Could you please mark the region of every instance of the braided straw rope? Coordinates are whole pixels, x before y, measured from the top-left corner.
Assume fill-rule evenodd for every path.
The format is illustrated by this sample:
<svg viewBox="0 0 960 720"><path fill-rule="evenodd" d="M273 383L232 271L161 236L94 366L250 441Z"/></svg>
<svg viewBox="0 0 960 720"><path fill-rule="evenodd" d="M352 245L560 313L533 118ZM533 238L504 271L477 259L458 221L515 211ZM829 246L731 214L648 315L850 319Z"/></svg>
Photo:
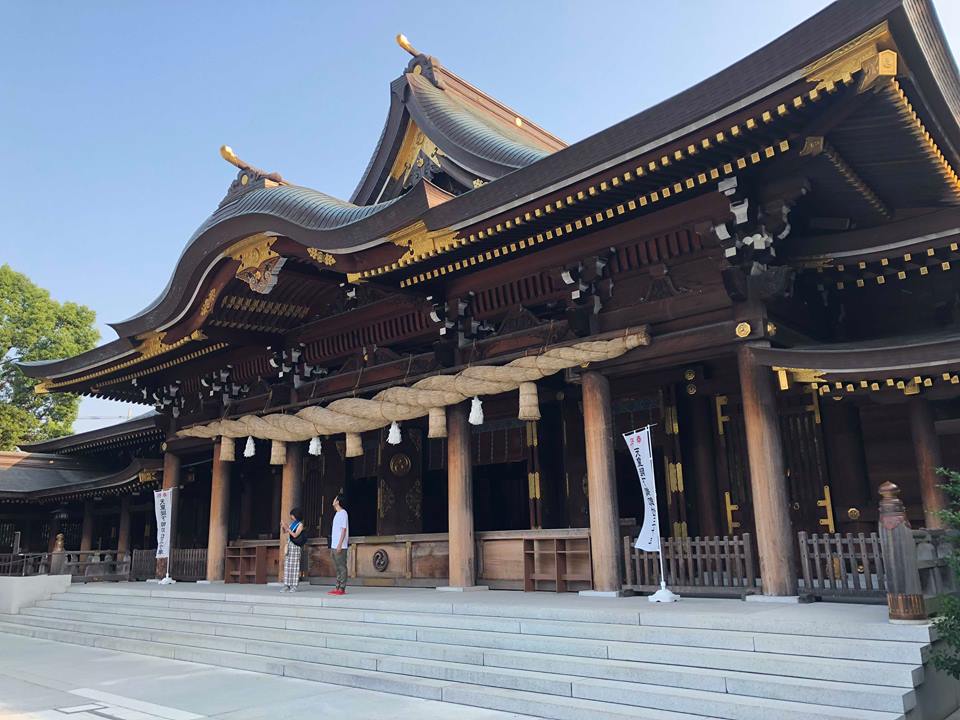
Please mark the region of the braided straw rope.
<svg viewBox="0 0 960 720"><path fill-rule="evenodd" d="M249 436L281 442L304 441L315 435L348 434L348 447L352 453L360 452L358 433L384 428L391 423L431 415L431 437L443 437L446 429L440 426L437 410L475 396L498 394L522 388L521 419L535 419L540 416L536 401L536 380L569 368L616 358L637 347L649 344L649 334L644 330L631 332L610 340L588 341L550 349L538 354L521 357L501 366L485 365L468 367L456 374L434 376L420 380L409 387L394 387L381 391L371 399L345 398L334 401L326 407L310 406L292 415L273 414L262 417L248 415L236 420L216 421L205 426L194 426L178 432L179 436L204 438Z"/></svg>

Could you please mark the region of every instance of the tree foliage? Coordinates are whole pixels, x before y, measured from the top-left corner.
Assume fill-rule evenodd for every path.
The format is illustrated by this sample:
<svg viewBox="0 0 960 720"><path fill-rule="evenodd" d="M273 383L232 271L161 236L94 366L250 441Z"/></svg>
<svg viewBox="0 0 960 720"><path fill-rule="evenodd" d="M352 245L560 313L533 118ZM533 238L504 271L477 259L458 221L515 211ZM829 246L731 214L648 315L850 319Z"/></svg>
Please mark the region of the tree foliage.
<svg viewBox="0 0 960 720"><path fill-rule="evenodd" d="M955 678L960 678L960 599L953 595L947 595L942 598L940 613L934 622L940 636L943 641L942 649L934 654L933 661L935 667L946 672ZM940 513L945 525L950 529L960 530L960 472L941 468L937 472L946 479L940 486L946 494L949 503L948 508ZM955 543L949 559L954 573L960 573L960 553Z"/></svg>
<svg viewBox="0 0 960 720"><path fill-rule="evenodd" d="M4 264L0 268L0 381L0 450L10 450L22 443L34 442L68 434L77 415L80 397L64 393L34 394L34 381L24 375L15 365L15 361L49 360L72 356L93 348L100 337L94 325L95 312L85 306L70 302L59 303L51 298L49 292L37 286L25 275Z"/></svg>

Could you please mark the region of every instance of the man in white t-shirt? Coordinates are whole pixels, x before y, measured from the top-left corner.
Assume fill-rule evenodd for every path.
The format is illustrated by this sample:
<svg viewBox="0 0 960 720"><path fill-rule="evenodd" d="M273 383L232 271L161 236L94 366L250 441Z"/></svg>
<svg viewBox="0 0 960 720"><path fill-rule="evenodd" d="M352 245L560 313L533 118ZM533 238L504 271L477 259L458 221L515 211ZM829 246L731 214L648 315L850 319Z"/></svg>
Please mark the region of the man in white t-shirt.
<svg viewBox="0 0 960 720"><path fill-rule="evenodd" d="M335 511L331 533L331 552L336 570L336 587L327 593L331 595L344 595L347 576L347 553L349 542L349 527L348 514L342 503L343 499L338 493L333 500L333 507Z"/></svg>

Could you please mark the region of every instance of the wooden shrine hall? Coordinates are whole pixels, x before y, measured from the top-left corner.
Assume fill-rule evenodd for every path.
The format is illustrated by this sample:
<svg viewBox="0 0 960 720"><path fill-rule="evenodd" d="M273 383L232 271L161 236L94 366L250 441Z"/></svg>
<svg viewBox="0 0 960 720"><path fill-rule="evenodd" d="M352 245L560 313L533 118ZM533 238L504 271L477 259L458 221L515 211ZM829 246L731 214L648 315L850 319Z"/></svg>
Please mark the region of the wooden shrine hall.
<svg viewBox="0 0 960 720"><path fill-rule="evenodd" d="M632 545L643 510L640 486L621 433L652 423L661 527L672 539L727 551L759 568L747 591L790 596L800 591L803 539L817 533L853 537L876 530L880 484L898 485L913 527L937 528L943 503L935 468L960 465L960 355L960 78L930 1L920 0L840 0L756 52L682 93L570 146L397 37L410 59L391 87L385 128L350 200L339 200L241 160L228 146L220 153L237 171L221 203L190 238L161 297L137 315L113 325L119 339L75 357L19 365L41 392L67 392L152 405L160 432L133 441L124 425L104 432L103 468L150 460L163 488L177 488L174 548L205 550L205 579L260 583L277 575L279 524L294 505L304 507L310 538L303 575L319 581L334 575L327 548L334 494L344 492L351 525L350 571L356 583L616 592L635 583ZM91 492L74 498L0 497L0 516L8 525L27 515L49 525L53 509L77 518ZM30 453L88 454L66 439L23 448ZM96 501L120 512L123 493Z"/></svg>

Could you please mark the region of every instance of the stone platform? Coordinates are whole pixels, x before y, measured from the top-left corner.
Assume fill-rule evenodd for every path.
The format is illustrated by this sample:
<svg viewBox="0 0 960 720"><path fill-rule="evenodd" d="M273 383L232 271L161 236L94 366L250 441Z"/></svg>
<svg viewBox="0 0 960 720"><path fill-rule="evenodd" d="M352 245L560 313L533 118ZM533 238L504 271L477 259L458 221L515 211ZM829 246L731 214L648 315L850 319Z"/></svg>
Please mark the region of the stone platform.
<svg viewBox="0 0 960 720"><path fill-rule="evenodd" d="M9 633L356 687L548 718L697 718L824 720L837 718L942 720L958 707L958 685L934 672L927 662L935 638L930 625L890 625L883 606L828 604L790 605L686 598L676 605L653 605L644 598L593 598L564 594L499 591L458 594L422 589L358 588L343 597L328 597L325 587L309 586L290 596L273 586L107 583L75 587L14 615L0 615L0 633Z"/></svg>

